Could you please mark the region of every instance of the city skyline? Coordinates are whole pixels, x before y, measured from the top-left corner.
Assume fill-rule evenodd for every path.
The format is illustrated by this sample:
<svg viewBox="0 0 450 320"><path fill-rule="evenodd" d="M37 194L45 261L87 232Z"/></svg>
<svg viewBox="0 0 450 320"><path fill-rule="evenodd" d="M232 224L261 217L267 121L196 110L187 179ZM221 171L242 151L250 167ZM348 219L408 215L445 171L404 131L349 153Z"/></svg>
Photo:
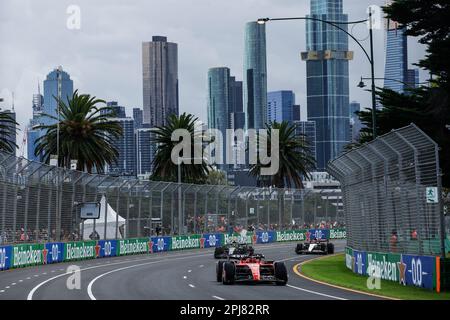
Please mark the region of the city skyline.
<svg viewBox="0 0 450 320"><path fill-rule="evenodd" d="M83 21L80 30L68 30L65 25L67 4L63 2L54 5L54 10L37 24L30 22L43 13L42 7L27 1L29 10L19 15L20 3L6 1L1 15L0 32L5 39L0 61L1 68L5 71L0 79L0 94L5 100L2 105L3 109L11 108L11 92L15 92L15 105L20 125L19 142L32 113L31 102L32 94L36 92L36 80L42 81L49 70L60 64L71 74L76 89L83 93L89 93L105 100L119 100L129 109L142 106L141 43L150 40L153 35L164 34L179 45L180 111L193 113L205 122L206 108L205 100L206 80L204 75L208 68L215 65L225 65L234 70L238 80L242 80L239 71L243 69L244 33L245 23L264 16L274 17L281 16L306 15L309 10L309 3L267 1L254 10L244 10L252 5L252 1L218 4L221 14L204 15L212 9L206 8L198 13L186 10L187 5L172 2L150 1L153 5L157 4L161 11L171 9L187 13L181 20L171 16L163 21L152 12L143 15L145 5L119 5L113 1L106 12L101 11L99 6L85 1L79 1ZM306 98L305 67L299 57L299 53L305 50L304 22L289 23L275 23L267 25L268 79L268 90L273 91L285 89L293 90L302 109L302 120L305 120ZM355 59L350 65L350 99L360 101L363 107L370 105L370 94L356 87L359 77L368 75L369 67L357 45L350 41L350 49L355 51ZM346 0L344 4L351 21L366 15L367 2ZM382 77L384 73L384 45L377 45L376 50L376 75ZM52 46L44 45L29 37L31 25L39 33L48 33ZM423 56L423 50L414 38L408 44L413 47L409 61L413 63ZM382 29L375 32L377 43L384 43L384 33ZM3 32L11 27L24 37L15 37ZM354 33L359 38L365 38L364 29L354 28ZM124 22L119 24L112 18L120 16ZM65 45L58 44L55 40L65 38ZM148 16L157 17L150 24ZM373 1L378 5L383 5L385 1ZM351 68L360 64L368 68ZM421 80L426 79L428 75L421 73ZM193 6L201 8L201 2ZM117 76L110 77L111 72Z"/></svg>

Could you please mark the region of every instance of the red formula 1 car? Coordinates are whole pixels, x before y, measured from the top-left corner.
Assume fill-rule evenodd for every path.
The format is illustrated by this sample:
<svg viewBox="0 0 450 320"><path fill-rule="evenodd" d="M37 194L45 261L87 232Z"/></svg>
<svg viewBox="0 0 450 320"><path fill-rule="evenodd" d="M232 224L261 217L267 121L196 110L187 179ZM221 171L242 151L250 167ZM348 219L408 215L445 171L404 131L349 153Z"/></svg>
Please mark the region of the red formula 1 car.
<svg viewBox="0 0 450 320"><path fill-rule="evenodd" d="M275 283L278 285L286 285L288 280L286 265L282 262L277 262L266 260L264 260L265 256L259 254L245 256L239 259L231 259L224 261L222 260L217 262L216 269L216 276L217 282L222 282L223 284L230 285L239 282L270 282Z"/></svg>

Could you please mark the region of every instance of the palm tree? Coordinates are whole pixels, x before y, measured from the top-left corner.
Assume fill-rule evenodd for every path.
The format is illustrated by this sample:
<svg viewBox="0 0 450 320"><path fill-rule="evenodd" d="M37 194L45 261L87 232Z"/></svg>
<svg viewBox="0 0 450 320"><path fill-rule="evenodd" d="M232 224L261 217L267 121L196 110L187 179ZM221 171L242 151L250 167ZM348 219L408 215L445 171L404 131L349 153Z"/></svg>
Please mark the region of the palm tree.
<svg viewBox="0 0 450 320"><path fill-rule="evenodd" d="M9 153L13 153L17 147L15 141L13 141L18 123L12 118L10 113L1 110L0 115L0 151L4 151Z"/></svg>
<svg viewBox="0 0 450 320"><path fill-rule="evenodd" d="M79 94L77 89L67 104L61 100L57 101L59 105L60 113L60 119L54 116L46 114L42 115L55 121L56 123L51 125L41 125L36 128L47 131L45 135L37 139L36 145L35 155L41 155L44 162L48 163L51 155L57 155L57 124L58 120L60 124L60 134L59 161L58 166L69 168L71 160L77 160L77 170L84 171L91 173L94 168L100 173L104 172L104 168L105 164L111 165L116 162L118 155L118 151L113 142L122 136L122 127L118 122L109 119L115 115L111 108L107 107L97 107L98 104L105 104L104 100L98 99L87 94Z"/></svg>
<svg viewBox="0 0 450 320"><path fill-rule="evenodd" d="M178 164L172 162L171 155L173 148L179 143L172 141L171 137L173 132L178 129L185 129L190 133L191 139L191 154L187 155L181 154L182 157L193 157L195 145L193 140L202 139L203 134L195 129L197 118L190 114L183 113L179 116L172 114L167 120L167 126L156 127L153 131L154 137L151 141L157 144L157 149L155 157L153 161L153 167L152 180L170 181L174 182L178 181ZM203 159L201 164L181 164L181 181L187 183L203 183L206 181L210 167ZM203 155L203 145L201 151Z"/></svg>
<svg viewBox="0 0 450 320"><path fill-rule="evenodd" d="M270 125L266 125L267 131L267 146L260 147L271 149L271 142L272 130L279 130L279 170L274 176L261 176L261 169L270 165L261 165L259 160L257 164L251 165L250 174L257 177L260 184L267 186L274 186L278 188L290 188L294 186L297 188L303 188L303 177L310 177L310 172L315 166L314 156L312 156L310 146L305 136L297 135L295 131L296 127L285 121L281 123L276 122Z"/></svg>

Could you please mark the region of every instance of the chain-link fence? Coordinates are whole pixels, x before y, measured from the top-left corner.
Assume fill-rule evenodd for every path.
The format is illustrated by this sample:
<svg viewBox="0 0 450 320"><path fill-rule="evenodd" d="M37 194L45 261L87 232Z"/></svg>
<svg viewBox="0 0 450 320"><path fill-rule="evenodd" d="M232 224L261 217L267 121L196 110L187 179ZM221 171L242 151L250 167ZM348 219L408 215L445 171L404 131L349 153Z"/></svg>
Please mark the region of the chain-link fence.
<svg viewBox="0 0 450 320"><path fill-rule="evenodd" d="M89 174L50 166L16 157L0 151L0 244L22 242L69 241L85 239L112 239L159 235L166 235L229 231L252 227L257 230L278 230L311 227L343 227L342 203L340 194L332 191L302 190L202 185L148 181L102 175ZM101 204L100 218L96 220L81 220L80 215L81 206L89 202L97 202Z"/></svg>
<svg viewBox="0 0 450 320"><path fill-rule="evenodd" d="M440 255L445 253L444 239L445 231L441 197L441 178L439 166L438 145L413 124L407 127L393 131L357 149L351 151L330 162L327 170L341 182L345 212L348 245L357 250L433 255Z"/></svg>

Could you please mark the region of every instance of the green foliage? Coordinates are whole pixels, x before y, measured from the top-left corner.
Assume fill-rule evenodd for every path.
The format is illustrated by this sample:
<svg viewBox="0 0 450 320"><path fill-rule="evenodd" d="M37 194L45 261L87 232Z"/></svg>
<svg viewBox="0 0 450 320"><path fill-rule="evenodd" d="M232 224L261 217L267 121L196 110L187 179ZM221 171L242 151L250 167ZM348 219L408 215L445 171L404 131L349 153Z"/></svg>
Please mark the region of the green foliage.
<svg viewBox="0 0 450 320"><path fill-rule="evenodd" d="M311 153L310 147L305 137L296 135L295 130L295 125L291 125L285 121L284 122L267 125L267 146L258 146L269 150L268 154L270 155L272 130L279 130L279 170L274 176L261 176L261 169L271 165L262 165L259 160L257 164L251 165L250 174L257 177L260 184L266 186L274 186L280 188L290 187L303 188L302 177L309 177L309 172L312 171L315 165L315 161Z"/></svg>
<svg viewBox="0 0 450 320"><path fill-rule="evenodd" d="M106 164L114 164L118 156L118 151L114 145L114 141L122 136L122 127L118 122L110 119L114 114L111 108L107 107L97 107L98 104L105 104L105 101L98 99L87 94L79 94L77 89L67 104L63 100L58 101L60 112L60 131L59 166L69 168L71 160L77 160L77 169L81 171L86 171L90 173L95 168L98 172L102 173ZM41 125L36 128L47 131L45 135L37 139L35 154L43 156L43 161L48 163L52 154L57 155L57 137L58 125L56 123L52 125ZM58 122L58 118L47 114L42 115L48 117Z"/></svg>
<svg viewBox="0 0 450 320"><path fill-rule="evenodd" d="M152 142L157 144L157 151L153 163L153 167L152 180L169 181L174 182L178 182L178 165L172 162L171 155L173 149L179 142L172 141L172 133L178 129L185 129L190 133L191 139L191 151L190 155L179 154L180 157L193 157L195 153L195 145L194 140L203 140L203 134L199 131L195 131L195 123L199 119L190 114L183 113L181 116L172 115L168 118L166 126L158 127L154 129L155 136ZM196 183L200 184L205 182L208 175L209 167L203 159L201 164L181 164L181 179L183 183ZM203 156L203 147L202 154Z"/></svg>
<svg viewBox="0 0 450 320"><path fill-rule="evenodd" d="M450 131L448 127L450 123L450 102L449 98L450 88L449 82L450 62L450 12L450 3L446 0L431 1L408 0L394 0L390 6L384 8L388 18L406 26L408 35L418 37L418 41L427 46L427 55L417 65L429 71L434 77L429 86L422 86L416 89L409 89L403 94L387 89L377 88L377 98L382 107L377 112L377 134L381 135L410 124L414 123L435 141L440 147L440 165L443 172L443 186L450 187ZM372 140L372 114L370 109L357 113L365 127L361 132L360 143L364 143Z"/></svg>
<svg viewBox="0 0 450 320"><path fill-rule="evenodd" d="M215 170L211 170L208 174L207 181L206 179L206 184L211 185L228 185L227 178L224 172L223 171Z"/></svg>
<svg viewBox="0 0 450 320"><path fill-rule="evenodd" d="M9 153L13 153L17 147L16 143L12 139L15 135L16 127L18 124L11 116L9 113L2 111L0 114L0 151L4 151Z"/></svg>

